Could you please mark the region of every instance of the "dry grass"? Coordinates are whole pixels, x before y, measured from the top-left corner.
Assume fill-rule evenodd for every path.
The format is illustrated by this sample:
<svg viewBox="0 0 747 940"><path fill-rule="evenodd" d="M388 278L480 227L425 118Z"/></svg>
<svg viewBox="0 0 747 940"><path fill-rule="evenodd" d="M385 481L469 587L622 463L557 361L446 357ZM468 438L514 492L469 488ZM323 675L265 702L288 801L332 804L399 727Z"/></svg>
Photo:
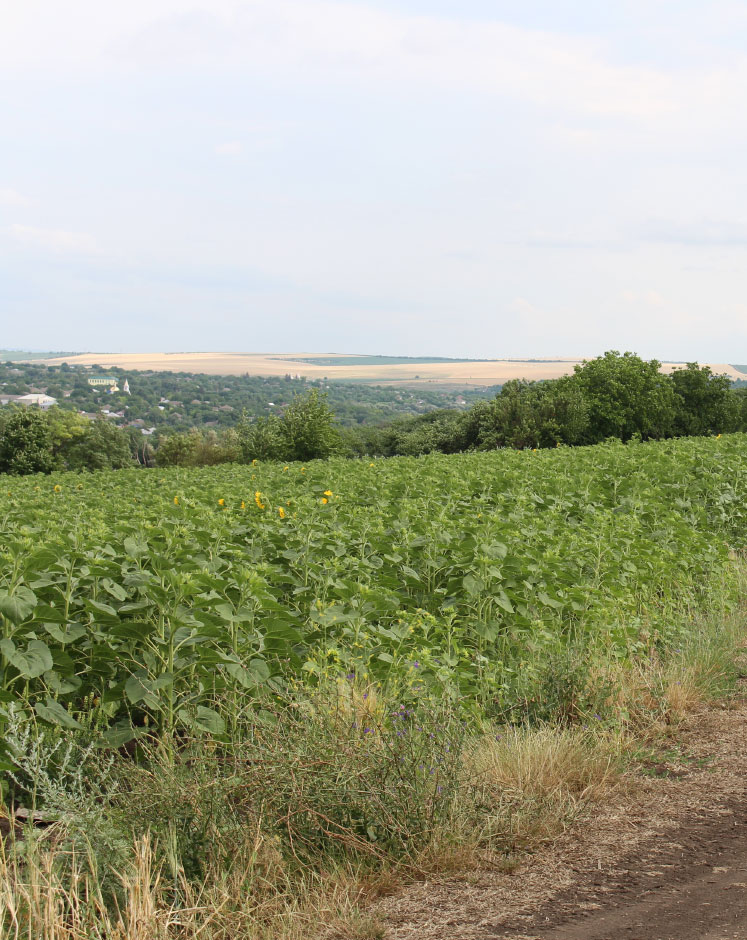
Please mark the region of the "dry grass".
<svg viewBox="0 0 747 940"><path fill-rule="evenodd" d="M68 854L54 839L44 838L23 846L17 854L12 848L0 853L0 924L3 940L196 940L307 940L324 928L347 940L373 940L381 934L375 918L361 911L364 883L353 872L331 871L310 877L305 885L289 882L290 891L269 893L263 902L246 884L249 872L237 870L207 880L198 888L179 875L175 882L158 862L151 840L145 836L134 844L131 867L120 875L121 887L117 903L106 902L93 859Z"/></svg>
<svg viewBox="0 0 747 940"><path fill-rule="evenodd" d="M461 771L450 815L435 825L420 850L407 860L386 859L375 872L368 863L329 858L313 868L292 866L273 850L272 838L261 818L227 865L225 859L210 864L202 880L188 879L181 868L147 835L136 840L125 870L117 872L116 904L92 853L69 851L66 831L49 830L14 848L12 841L0 859L0 934L8 940L184 940L299 940L326 936L349 940L374 940L382 934L378 920L367 912L369 902L423 873L454 871L482 862L495 867L522 849L558 834L588 803L614 787L619 769L611 755L609 740L575 729L511 729L498 739L494 732L469 740L462 755ZM349 699L347 706L356 717L379 715L385 703L364 692Z"/></svg>
<svg viewBox="0 0 747 940"><path fill-rule="evenodd" d="M593 735L583 729L545 727L537 729L528 728L508 729L502 734L485 737L476 744L467 756L467 762L474 780L479 786L513 799L518 798L550 799L568 796L578 799L594 799L607 790L616 773L615 761L610 746L617 751L617 740L610 736Z"/></svg>
<svg viewBox="0 0 747 940"><path fill-rule="evenodd" d="M587 805L600 799L618 785L623 767L621 739L617 734L591 733L585 729L544 727L508 729L502 734L485 736L474 743L465 756L466 771L473 786L478 789L484 813L480 836L481 843L496 846L503 852L512 852L532 846L556 835L577 818Z"/></svg>
<svg viewBox="0 0 747 940"><path fill-rule="evenodd" d="M207 846L221 845L226 835L236 840L206 861L203 876L187 878L179 861L149 836L139 836L117 876L116 904L112 901L111 873L100 870L93 852L73 851L65 829L56 826L21 843L0 843L0 937L9 940L306 940L331 936L343 940L375 940L382 935L381 923L367 912L370 900L423 873L513 866L521 853L555 840L593 807L625 792L626 765L643 744L666 740L687 716L727 693L744 636L747 565L737 559L742 603L738 609L716 611L688 634L693 638L675 655L665 660L653 655L637 666L609 666L591 678L602 688L613 689L606 707L620 719L609 724L590 719L586 725L486 729L456 749L454 796L448 812L435 818L419 848L407 858L379 853L367 859L352 854L320 854L315 864L296 865L276 847L278 837L257 800L257 741L248 760L233 767L248 807L239 826L228 827L220 805ZM301 795L311 809L323 767L316 750L323 745L337 787L346 759L354 797L362 756L350 740L350 725L371 725L369 761L388 752L380 727L392 702L373 688L343 684L329 702L324 727L314 723L314 712L301 710L279 734L277 759L308 740L310 771L301 774L307 758L291 763L287 776L296 775ZM174 779L153 759L151 770L131 768L132 812L156 814L169 804L192 805L197 820L219 789L210 756L194 752L180 765L169 762ZM376 762L364 766L361 786L378 779ZM384 787L367 795L369 809L383 800ZM277 789L289 783L274 777L267 780ZM241 809L232 796L226 806Z"/></svg>

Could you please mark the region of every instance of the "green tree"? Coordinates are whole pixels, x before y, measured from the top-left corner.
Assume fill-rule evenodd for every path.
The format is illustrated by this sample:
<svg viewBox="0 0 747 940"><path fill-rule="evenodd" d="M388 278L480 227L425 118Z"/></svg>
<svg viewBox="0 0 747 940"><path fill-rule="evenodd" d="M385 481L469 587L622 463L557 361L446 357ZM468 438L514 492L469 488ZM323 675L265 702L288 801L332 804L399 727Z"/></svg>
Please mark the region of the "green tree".
<svg viewBox="0 0 747 940"><path fill-rule="evenodd" d="M50 436L50 444L56 467L60 469L70 468L69 455L77 443L84 438L90 424L90 420L73 411L63 410L55 406L45 414Z"/></svg>
<svg viewBox="0 0 747 940"><path fill-rule="evenodd" d="M54 463L48 426L44 415L38 410L25 409L15 411L4 421L0 438L0 472L16 475L23 475L40 472L47 473L53 469Z"/></svg>
<svg viewBox="0 0 747 940"><path fill-rule="evenodd" d="M588 429L589 417L588 405L581 389L574 384L571 376L552 381L532 382L513 380L506 383L494 400L477 403L464 417L469 445L483 450L501 447L525 448L554 446L559 443L576 444L581 443Z"/></svg>
<svg viewBox="0 0 747 940"><path fill-rule="evenodd" d="M76 471L106 469L118 469L131 466L133 461L129 435L102 417L93 421L75 412L60 409L55 407L45 414L49 430L53 457L57 468Z"/></svg>
<svg viewBox="0 0 747 940"><path fill-rule="evenodd" d="M676 406L675 389L669 377L660 373L660 363L656 360L646 361L631 352L608 351L602 356L575 367L574 384L582 391L588 407L589 420L583 443L596 443L612 436L626 441L637 435L644 439L672 436Z"/></svg>
<svg viewBox="0 0 747 940"><path fill-rule="evenodd" d="M156 453L156 462L158 466L209 466L238 461L240 456L238 436L235 430L231 429L220 434L212 429L205 431L193 429L187 433L173 434L162 437L159 441Z"/></svg>
<svg viewBox="0 0 747 940"><path fill-rule="evenodd" d="M245 410L235 428L239 458L242 462L247 463L254 459L267 460L280 460L293 459L290 451L288 438L284 431L283 422L277 415L271 415L265 418L261 417L251 422Z"/></svg>
<svg viewBox="0 0 747 940"><path fill-rule="evenodd" d="M687 363L686 368L675 370L670 377L677 395L677 404L674 425L675 434L679 436L721 433L736 430L740 427L740 401L731 388L731 381L727 376L714 374L708 366L699 367L697 363Z"/></svg>
<svg viewBox="0 0 747 940"><path fill-rule="evenodd" d="M84 437L78 439L68 448L66 457L68 469L81 470L121 469L134 465L128 435L104 418L89 421Z"/></svg>
<svg viewBox="0 0 747 940"><path fill-rule="evenodd" d="M438 410L396 423L392 427L384 453L388 454L417 455L435 452L452 453L468 449L468 444L464 434L464 415L458 411Z"/></svg>
<svg viewBox="0 0 747 940"><path fill-rule="evenodd" d="M316 389L312 389L305 395L297 395L286 410L282 418L282 429L291 459L305 461L317 458L327 458L341 449L341 441L339 433L334 424L334 415L329 407L326 393L321 393Z"/></svg>
<svg viewBox="0 0 747 940"><path fill-rule="evenodd" d="M178 433L167 435L159 439L156 455L156 466L195 466L196 450L198 444L197 435L190 433Z"/></svg>
<svg viewBox="0 0 747 940"><path fill-rule="evenodd" d="M741 387L735 391L735 397L739 406L739 422L736 429L747 432L747 387Z"/></svg>

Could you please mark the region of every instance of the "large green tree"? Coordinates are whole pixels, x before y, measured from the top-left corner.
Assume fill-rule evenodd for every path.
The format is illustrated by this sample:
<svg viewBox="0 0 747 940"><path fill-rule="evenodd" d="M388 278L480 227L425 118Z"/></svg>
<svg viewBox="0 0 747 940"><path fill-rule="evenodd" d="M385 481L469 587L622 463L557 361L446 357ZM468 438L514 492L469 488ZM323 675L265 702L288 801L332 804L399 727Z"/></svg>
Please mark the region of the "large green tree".
<svg viewBox="0 0 747 940"><path fill-rule="evenodd" d="M669 437L673 434L677 400L674 387L669 377L659 372L661 363L656 360L647 361L630 352L622 354L614 350L575 367L574 383L582 392L587 403L589 420L584 443L595 443L612 437L626 441L637 435L645 439Z"/></svg>
<svg viewBox="0 0 747 940"><path fill-rule="evenodd" d="M40 472L50 472L55 464L51 448L51 439L45 415L37 410L25 409L15 411L4 421L0 435L0 472L15 475L23 475Z"/></svg>
<svg viewBox="0 0 747 940"><path fill-rule="evenodd" d="M49 430L52 452L55 459L55 466L61 469L66 469L70 466L68 462L69 455L86 436L91 420L74 411L64 410L58 407L53 407L46 414L46 419Z"/></svg>
<svg viewBox="0 0 747 940"><path fill-rule="evenodd" d="M565 377L556 381L532 382L513 380L506 383L493 401L477 403L463 419L469 430L468 436L472 446L485 450L500 447L528 448L553 446L560 443L575 444L582 442L588 429L589 417L588 405L582 391L571 378Z"/></svg>
<svg viewBox="0 0 747 940"><path fill-rule="evenodd" d="M129 438L127 434L112 424L105 418L101 417L89 422L85 435L74 442L67 452L67 465L69 469L89 470L112 469L122 469L133 465L134 461L131 452Z"/></svg>
<svg viewBox="0 0 747 940"><path fill-rule="evenodd" d="M49 430L52 450L56 468L70 470L119 469L133 465L129 435L102 416L94 420L70 411L66 411L55 407L45 414Z"/></svg>

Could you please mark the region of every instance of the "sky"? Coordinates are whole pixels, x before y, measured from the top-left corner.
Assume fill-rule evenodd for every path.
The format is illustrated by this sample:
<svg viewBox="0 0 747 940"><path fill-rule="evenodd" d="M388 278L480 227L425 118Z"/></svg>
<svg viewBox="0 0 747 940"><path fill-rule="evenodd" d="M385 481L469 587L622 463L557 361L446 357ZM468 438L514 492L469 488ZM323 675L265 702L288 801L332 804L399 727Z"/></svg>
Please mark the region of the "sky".
<svg viewBox="0 0 747 940"><path fill-rule="evenodd" d="M747 0L257 0L64 0L0 0L0 347L76 351L306 351L489 358L598 355L608 348L662 359L747 363Z"/></svg>

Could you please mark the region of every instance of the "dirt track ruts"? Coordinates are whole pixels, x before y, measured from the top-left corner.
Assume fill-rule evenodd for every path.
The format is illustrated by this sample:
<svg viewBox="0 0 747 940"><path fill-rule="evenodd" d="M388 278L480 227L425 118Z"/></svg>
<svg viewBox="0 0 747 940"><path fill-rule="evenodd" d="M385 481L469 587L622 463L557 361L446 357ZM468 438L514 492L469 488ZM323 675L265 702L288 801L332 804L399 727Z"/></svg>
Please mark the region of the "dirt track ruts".
<svg viewBox="0 0 747 940"><path fill-rule="evenodd" d="M642 777L594 811L592 816L526 861L514 874L477 871L411 886L378 906L386 924L386 940L671 940L747 940L747 705L742 703L730 709L709 708L690 718L677 736L683 758L661 766L662 776Z"/></svg>
<svg viewBox="0 0 747 940"><path fill-rule="evenodd" d="M592 876L586 883L554 899L552 906L536 914L532 920L538 927L545 918L545 926L534 934L537 940L727 940L747 938L747 793L715 815L689 819L662 844L656 842L617 865L613 871ZM498 934L502 940L512 935L504 931Z"/></svg>

